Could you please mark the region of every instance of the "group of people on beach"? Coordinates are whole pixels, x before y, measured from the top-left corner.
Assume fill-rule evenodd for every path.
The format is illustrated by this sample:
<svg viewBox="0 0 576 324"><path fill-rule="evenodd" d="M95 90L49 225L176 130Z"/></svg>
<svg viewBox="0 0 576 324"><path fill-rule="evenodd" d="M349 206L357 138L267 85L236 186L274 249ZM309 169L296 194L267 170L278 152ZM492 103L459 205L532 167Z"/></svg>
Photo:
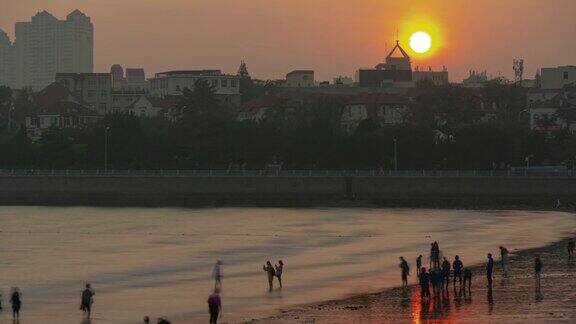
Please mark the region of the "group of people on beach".
<svg viewBox="0 0 576 324"><path fill-rule="evenodd" d="M456 282L458 281L459 290L471 292L472 272L470 268L465 267L458 254L451 263L445 256L440 263L441 255L439 245L436 241L431 244L430 255L430 265L429 270L422 266L422 260L423 256L419 255L416 259L416 264L418 280L422 299L436 298L444 291L448 292L450 277L452 277L454 290L456 290ZM485 267L487 284L488 289L491 290L493 282L494 260L492 254L488 253ZM503 276L508 276L509 266L509 252L507 248L500 246L500 263ZM402 283L403 288L408 288L408 277L410 274L410 268L408 263L404 257L400 257L400 264ZM534 274L537 287L539 290L543 263L540 257L536 256L534 260ZM576 243L574 239L570 239L567 244L568 256L569 260L573 260ZM434 296L431 296L430 286L432 286Z"/></svg>
<svg viewBox="0 0 576 324"><path fill-rule="evenodd" d="M220 295L222 288L223 276L223 262L219 259L214 266L212 274L214 281L214 290L207 300L210 317L210 324L216 324L222 313L222 300ZM283 261L279 260L277 265L272 265L271 261L267 261L263 268L267 275L269 291L273 291L274 282L274 278L277 278L281 290L282 286L282 277L284 265Z"/></svg>

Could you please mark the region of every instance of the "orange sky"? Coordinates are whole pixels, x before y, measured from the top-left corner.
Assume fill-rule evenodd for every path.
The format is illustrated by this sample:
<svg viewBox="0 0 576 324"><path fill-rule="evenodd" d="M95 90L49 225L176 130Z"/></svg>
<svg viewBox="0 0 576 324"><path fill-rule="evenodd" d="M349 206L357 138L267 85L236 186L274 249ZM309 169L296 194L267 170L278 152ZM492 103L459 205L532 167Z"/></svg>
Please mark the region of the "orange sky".
<svg viewBox="0 0 576 324"><path fill-rule="evenodd" d="M397 28L401 36L408 22L420 20L432 22L440 35L442 45L432 56L414 59L416 65L440 68L444 64L448 67L452 81L459 81L472 69L486 69L492 75L512 75L512 59L519 56L525 59L527 76L532 77L538 67L576 64L576 0L346 0L0 0L0 27L13 36L14 22L27 20L38 11L46 9L61 19L76 7L91 16L96 29L95 50L95 71L108 71L111 64L119 63L126 67L144 67L148 75L167 69L215 68L235 73L241 59L245 60L252 75L261 78L282 78L288 70L308 68L316 70L318 79L327 79L337 75L354 75L356 68L373 66L381 61L393 43Z"/></svg>

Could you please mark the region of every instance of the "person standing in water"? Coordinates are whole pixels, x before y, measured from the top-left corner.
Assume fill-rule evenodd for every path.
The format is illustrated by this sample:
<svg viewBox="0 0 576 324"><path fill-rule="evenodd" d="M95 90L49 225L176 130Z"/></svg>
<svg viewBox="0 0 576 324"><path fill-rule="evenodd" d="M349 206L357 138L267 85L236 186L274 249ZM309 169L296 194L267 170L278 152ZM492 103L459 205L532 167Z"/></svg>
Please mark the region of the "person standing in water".
<svg viewBox="0 0 576 324"><path fill-rule="evenodd" d="M493 277L492 275L493 273L494 261L491 253L488 253L487 258L488 258L486 266L486 274L489 288L492 288Z"/></svg>
<svg viewBox="0 0 576 324"><path fill-rule="evenodd" d="M568 241L567 248L569 260L572 260L574 256L574 252L576 247L576 243L573 237Z"/></svg>
<svg viewBox="0 0 576 324"><path fill-rule="evenodd" d="M501 259L501 265L504 277L505 276L507 276L508 272L508 268L507 270L508 264L508 258L509 252L505 247L501 246L498 248L500 249Z"/></svg>
<svg viewBox="0 0 576 324"><path fill-rule="evenodd" d="M540 288L540 284L541 274L543 266L543 264L540 258L541 257L536 257L535 260L534 267L536 283L538 288Z"/></svg>
<svg viewBox="0 0 576 324"><path fill-rule="evenodd" d="M214 266L213 270L212 275L215 281L214 288L215 289L220 289L222 288L223 270L223 263L221 260L217 260L217 261Z"/></svg>
<svg viewBox="0 0 576 324"><path fill-rule="evenodd" d="M400 262L399 266L401 269L401 273L402 283L404 288L408 287L408 286L409 266L406 260L402 257L400 257Z"/></svg>
<svg viewBox="0 0 576 324"><path fill-rule="evenodd" d="M463 264L458 255L456 255L454 260L452 264L453 274L453 283L454 289L456 284L456 279L458 279L460 288L462 287L462 272Z"/></svg>
<svg viewBox="0 0 576 324"><path fill-rule="evenodd" d="M221 298L219 293L219 289L215 289L214 291L209 297L207 301L208 302L210 318L210 324L217 324L218 319L222 312L222 305Z"/></svg>
<svg viewBox="0 0 576 324"><path fill-rule="evenodd" d="M266 265L263 266L263 269L267 274L269 286L269 290L272 291L273 289L273 282L275 275L276 275L275 270L270 261L268 261L267 260Z"/></svg>
<svg viewBox="0 0 576 324"><path fill-rule="evenodd" d="M93 297L95 293L91 288L91 284L86 284L85 288L82 292L81 297L81 305L80 309L87 315L87 318L90 318L91 314L91 307L93 303Z"/></svg>
<svg viewBox="0 0 576 324"><path fill-rule="evenodd" d="M416 259L416 265L417 271L417 275L420 275L420 271L422 267L422 255L419 255Z"/></svg>
<svg viewBox="0 0 576 324"><path fill-rule="evenodd" d="M444 256L441 268L442 282L442 288L448 290L449 281L450 275L450 271L451 265L449 261Z"/></svg>
<svg viewBox="0 0 576 324"><path fill-rule="evenodd" d="M20 290L16 287L11 289L13 290L12 291L10 301L12 306L13 318L13 319L18 320L22 302Z"/></svg>
<svg viewBox="0 0 576 324"><path fill-rule="evenodd" d="M282 281L283 267L284 265L282 260L279 260L278 263L278 265L275 265L275 272L276 276L278 279L279 283L279 287L282 288Z"/></svg>

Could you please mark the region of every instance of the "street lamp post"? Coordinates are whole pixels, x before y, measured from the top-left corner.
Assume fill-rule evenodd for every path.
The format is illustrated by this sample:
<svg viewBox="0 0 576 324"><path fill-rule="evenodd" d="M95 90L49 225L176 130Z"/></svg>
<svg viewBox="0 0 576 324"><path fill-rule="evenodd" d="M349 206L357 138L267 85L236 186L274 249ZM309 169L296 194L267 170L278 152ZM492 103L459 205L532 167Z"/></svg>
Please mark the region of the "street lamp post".
<svg viewBox="0 0 576 324"><path fill-rule="evenodd" d="M394 144L394 163L395 173L397 176L398 168L397 149L397 138L395 137L393 138Z"/></svg>
<svg viewBox="0 0 576 324"><path fill-rule="evenodd" d="M110 128L108 126L103 130L105 130L104 137L104 170L106 174L108 170L108 132Z"/></svg>

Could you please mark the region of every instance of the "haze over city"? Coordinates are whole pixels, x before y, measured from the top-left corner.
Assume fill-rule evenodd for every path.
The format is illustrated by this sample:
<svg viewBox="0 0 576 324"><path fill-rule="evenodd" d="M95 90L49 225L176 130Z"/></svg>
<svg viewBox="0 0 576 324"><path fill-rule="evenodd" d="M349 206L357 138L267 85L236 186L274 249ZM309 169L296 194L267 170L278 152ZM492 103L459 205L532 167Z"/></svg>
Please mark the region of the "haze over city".
<svg viewBox="0 0 576 324"><path fill-rule="evenodd" d="M576 42L572 41L576 30L573 14L576 10L576 2L569 0L540 1L536 0L514 1L487 0L483 1L449 1L441 0L419 1L389 1L369 0L355 1L352 7L349 1L337 0L296 1L290 0L254 0L244 1L230 0L196 1L172 0L158 1L136 0L40 0L0 0L0 27L14 38L14 22L27 21L38 11L46 10L61 19L76 8L90 16L95 27L94 71L107 72L114 63L145 68L147 75L166 70L188 68L219 68L225 71L235 72L241 59L247 62L251 72L255 77L266 79L282 78L288 70L303 68L315 69L318 80L329 80L335 75L353 75L359 67L371 67L382 60L393 45L397 32L403 44L408 41L405 35L411 24L424 21L427 26L436 30L434 45L439 46L432 56L419 57L411 54L414 66L441 68L444 64L449 69L451 81L460 81L470 69L485 70L493 76L503 75L512 78L512 58L523 57L525 61L525 75L531 78L539 67L571 64L576 54Z"/></svg>

